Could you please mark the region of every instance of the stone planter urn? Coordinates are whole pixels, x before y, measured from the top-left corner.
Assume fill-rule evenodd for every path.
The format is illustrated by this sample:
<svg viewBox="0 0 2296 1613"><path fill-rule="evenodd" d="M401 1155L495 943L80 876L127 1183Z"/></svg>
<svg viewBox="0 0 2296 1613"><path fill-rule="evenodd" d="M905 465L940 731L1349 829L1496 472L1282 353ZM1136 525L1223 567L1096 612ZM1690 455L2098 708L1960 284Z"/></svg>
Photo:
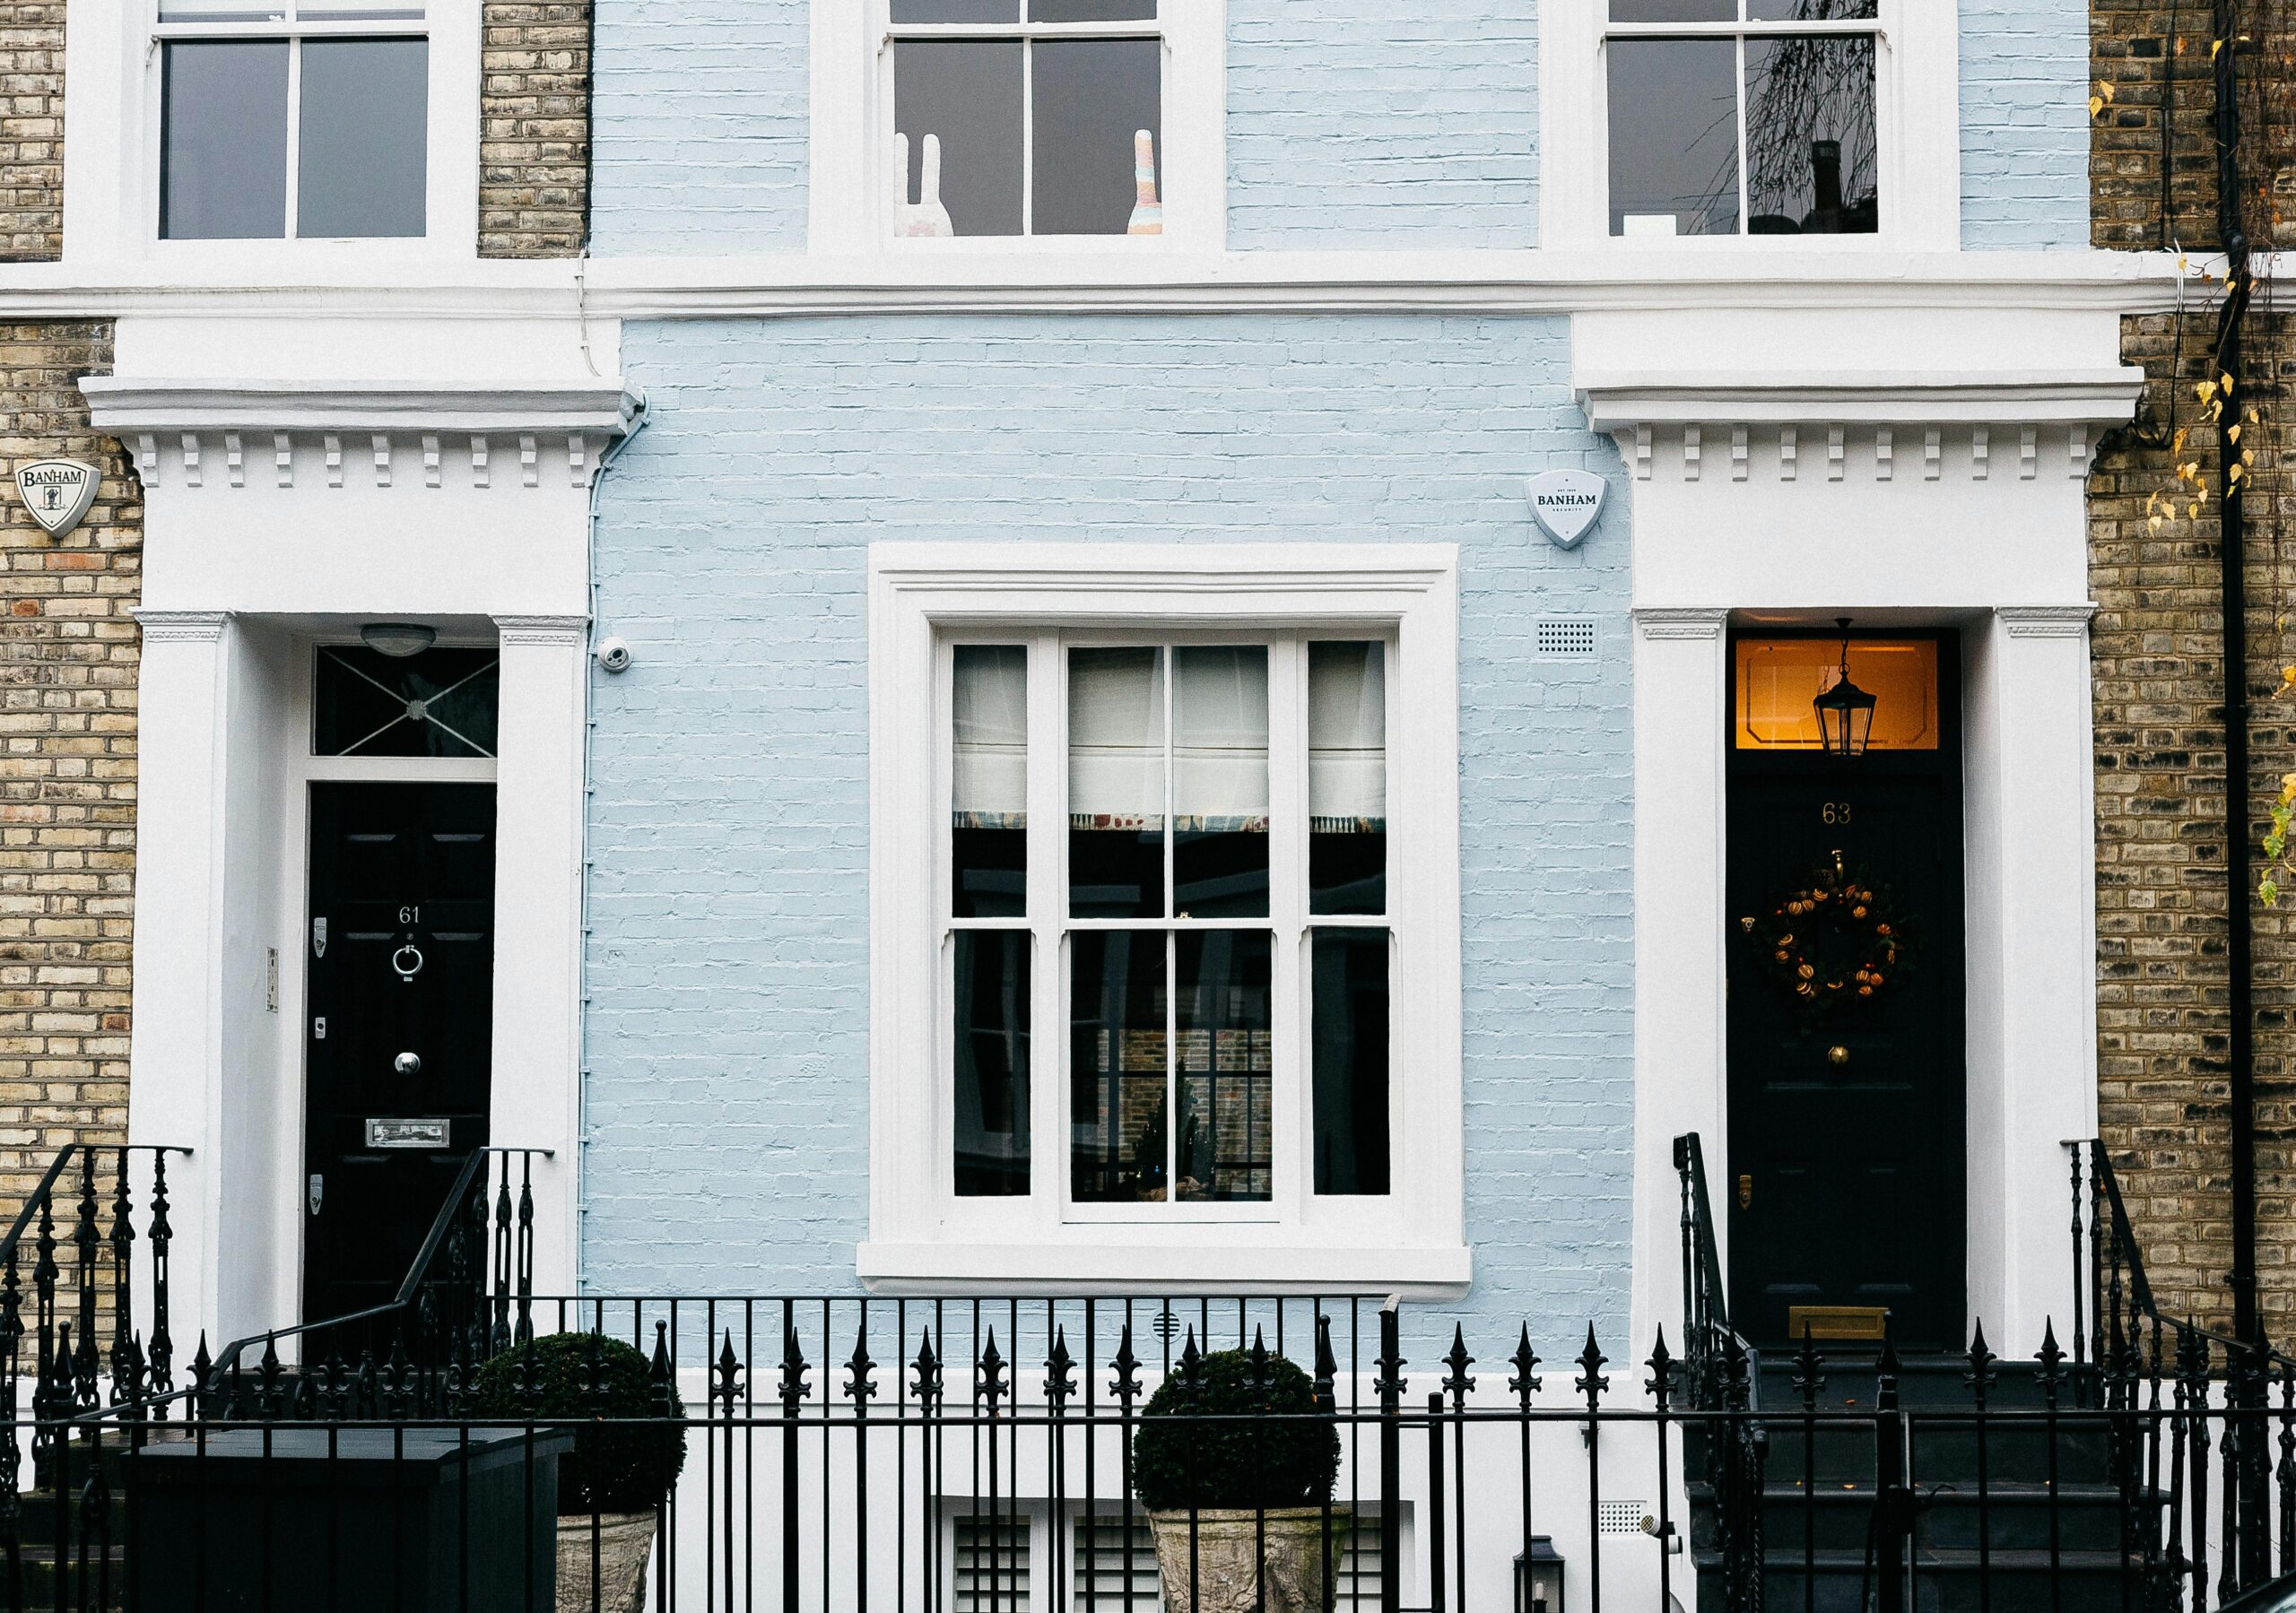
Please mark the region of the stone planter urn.
<svg viewBox="0 0 2296 1613"><path fill-rule="evenodd" d="M657 1519L654 1512L601 1513L596 1520L596 1583L594 1601L592 1579L593 1520L589 1513L562 1515L557 1522L555 1613L638 1613L645 1600L646 1574L655 1538Z"/></svg>
<svg viewBox="0 0 2296 1613"><path fill-rule="evenodd" d="M1272 1509L1263 1513L1248 1510L1198 1510L1191 1545L1190 1514L1186 1510L1150 1513L1167 1613L1324 1613L1326 1587L1323 1510L1318 1508ZM1344 1508L1332 1510L1330 1562L1336 1574L1350 1531L1351 1516ZM1263 1560L1266 1577L1264 1591L1259 1579Z"/></svg>

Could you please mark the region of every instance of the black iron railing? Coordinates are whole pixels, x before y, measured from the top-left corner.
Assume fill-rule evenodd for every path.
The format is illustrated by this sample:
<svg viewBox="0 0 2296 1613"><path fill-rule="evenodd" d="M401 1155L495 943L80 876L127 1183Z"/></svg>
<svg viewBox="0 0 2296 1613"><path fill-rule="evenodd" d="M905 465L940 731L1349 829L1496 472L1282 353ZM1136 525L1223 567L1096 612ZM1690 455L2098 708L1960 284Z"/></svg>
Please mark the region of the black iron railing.
<svg viewBox="0 0 2296 1613"><path fill-rule="evenodd" d="M1712 1520L1709 1554L1721 1572L1721 1605L1726 1613L1758 1613L1763 1605L1764 1471L1769 1450L1769 1428L1759 1417L1744 1415L1760 1409L1761 1358L1732 1326L1700 1139L1695 1132L1676 1137L1673 1150L1680 1184L1683 1331L1683 1403L1686 1409L1727 1414L1707 1424L1693 1449L1697 1465L1686 1474L1697 1496L1709 1504Z"/></svg>
<svg viewBox="0 0 2296 1613"><path fill-rule="evenodd" d="M283 1419L434 1415L447 1406L452 1382L465 1382L493 1355L533 1337L535 1209L532 1184L535 1159L552 1157L548 1149L484 1148L472 1151L445 1198L393 1299L352 1314L267 1331L232 1340L211 1361L204 1335L190 1370L201 1406L219 1416Z"/></svg>

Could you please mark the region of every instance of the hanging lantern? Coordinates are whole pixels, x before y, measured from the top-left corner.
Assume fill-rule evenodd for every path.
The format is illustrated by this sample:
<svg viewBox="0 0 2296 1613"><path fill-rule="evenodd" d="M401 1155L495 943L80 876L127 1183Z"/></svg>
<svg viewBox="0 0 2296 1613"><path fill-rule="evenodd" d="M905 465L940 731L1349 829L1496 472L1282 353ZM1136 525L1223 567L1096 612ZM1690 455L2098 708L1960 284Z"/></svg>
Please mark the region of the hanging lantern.
<svg viewBox="0 0 2296 1613"><path fill-rule="evenodd" d="M1848 617L1836 619L1842 636L1839 670L1836 681L1814 698L1813 704L1821 725L1822 749L1830 754L1847 758L1864 755L1869 740L1877 698L1856 686L1850 680L1847 661Z"/></svg>

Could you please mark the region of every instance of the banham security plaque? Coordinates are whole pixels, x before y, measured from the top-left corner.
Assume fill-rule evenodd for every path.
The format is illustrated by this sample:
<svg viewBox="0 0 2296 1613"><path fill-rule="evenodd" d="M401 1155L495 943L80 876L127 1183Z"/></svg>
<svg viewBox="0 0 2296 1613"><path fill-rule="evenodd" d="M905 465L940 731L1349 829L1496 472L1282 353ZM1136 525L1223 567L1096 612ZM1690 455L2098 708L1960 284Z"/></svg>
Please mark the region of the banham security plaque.
<svg viewBox="0 0 2296 1613"><path fill-rule="evenodd" d="M39 460L18 467L14 479L21 499L34 520L50 535L62 537L77 525L92 505L101 476L98 467L68 460Z"/></svg>
<svg viewBox="0 0 2296 1613"><path fill-rule="evenodd" d="M1528 485L1533 511L1537 524L1558 548L1567 551L1576 548L1596 521L1606 496L1607 483L1596 473L1576 468L1552 470L1531 477Z"/></svg>

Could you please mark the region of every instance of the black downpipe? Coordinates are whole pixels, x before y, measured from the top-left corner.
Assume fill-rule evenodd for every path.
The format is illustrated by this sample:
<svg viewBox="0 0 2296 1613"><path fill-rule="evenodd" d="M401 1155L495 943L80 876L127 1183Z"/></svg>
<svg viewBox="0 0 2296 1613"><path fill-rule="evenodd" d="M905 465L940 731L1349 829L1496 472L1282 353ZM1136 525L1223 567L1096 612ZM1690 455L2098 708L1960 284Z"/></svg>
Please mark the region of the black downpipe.
<svg viewBox="0 0 2296 1613"><path fill-rule="evenodd" d="M2225 291L2220 308L2215 354L2218 377L2231 377L2219 428L2218 481L2224 663L2223 690L2226 770L2225 831L2228 889L2230 1173L2231 1180L2231 1267L2227 1281L2232 1291L2234 1336L2248 1344L2257 1340L2256 1159L2254 1099L2253 910L2247 645L2244 503L2238 451L2225 433L2248 404L2241 345L2250 292L2249 249L2242 226L2237 65L2239 16L2237 0L2214 0L2213 130L2216 147L2219 235L2226 256Z"/></svg>

